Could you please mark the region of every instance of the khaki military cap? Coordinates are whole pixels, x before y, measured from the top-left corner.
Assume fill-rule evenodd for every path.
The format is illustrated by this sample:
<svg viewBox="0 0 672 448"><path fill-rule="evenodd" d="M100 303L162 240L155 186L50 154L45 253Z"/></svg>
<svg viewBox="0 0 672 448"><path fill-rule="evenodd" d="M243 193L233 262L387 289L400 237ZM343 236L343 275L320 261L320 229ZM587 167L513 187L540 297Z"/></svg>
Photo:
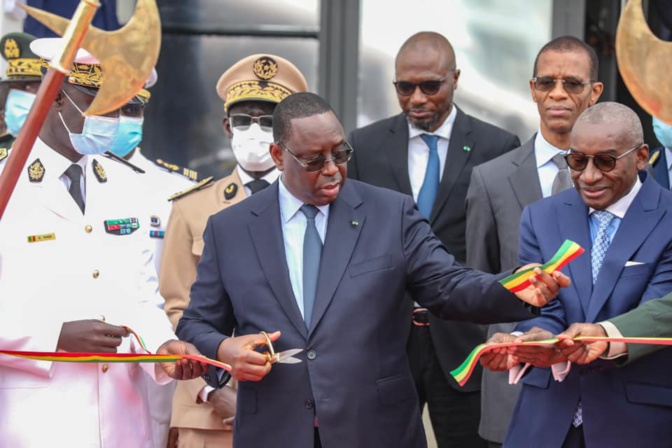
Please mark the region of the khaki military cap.
<svg viewBox="0 0 672 448"><path fill-rule="evenodd" d="M216 86L217 92L224 102L225 112L232 105L238 102L252 100L278 103L288 96L293 93L307 91L308 87L305 78L298 68L289 61L281 57L270 54L255 54L240 60L223 73Z"/></svg>

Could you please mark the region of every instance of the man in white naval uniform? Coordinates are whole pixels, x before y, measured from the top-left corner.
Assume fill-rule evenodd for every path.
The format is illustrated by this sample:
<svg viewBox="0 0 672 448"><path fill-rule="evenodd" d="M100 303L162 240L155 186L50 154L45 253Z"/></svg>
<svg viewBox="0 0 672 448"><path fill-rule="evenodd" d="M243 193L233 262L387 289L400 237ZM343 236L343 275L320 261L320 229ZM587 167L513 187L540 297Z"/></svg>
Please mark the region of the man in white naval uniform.
<svg viewBox="0 0 672 448"><path fill-rule="evenodd" d="M81 49L70 73L53 103L0 223L0 347L7 350L122 353L142 353L142 349L124 327L132 328L141 336L150 352L174 352L175 337L168 319L158 307L161 299L157 292L156 276L146 226L139 225L141 206L136 199L142 186L139 179L127 175L128 167L100 156L117 132L118 110L105 116L83 117L81 113L92 103L101 81L100 67L92 56ZM153 448L146 398L145 373L161 383L170 381L158 365L123 363L59 363L0 356L0 446L17 448L52 446ZM31 44L31 50L46 59L53 55L61 39L38 39ZM193 371L189 378L198 373L199 365L191 365Z"/></svg>

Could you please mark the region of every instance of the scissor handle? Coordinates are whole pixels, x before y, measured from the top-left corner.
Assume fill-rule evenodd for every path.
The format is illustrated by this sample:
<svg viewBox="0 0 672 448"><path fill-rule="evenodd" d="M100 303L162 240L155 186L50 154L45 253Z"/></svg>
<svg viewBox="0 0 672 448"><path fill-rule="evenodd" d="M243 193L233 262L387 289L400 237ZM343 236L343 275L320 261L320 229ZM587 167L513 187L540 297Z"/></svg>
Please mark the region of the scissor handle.
<svg viewBox="0 0 672 448"><path fill-rule="evenodd" d="M276 354L271 340L269 336L266 331L261 331L260 333L264 336L266 340L266 344L269 349L269 352L266 352L267 360L272 364L279 362L279 355Z"/></svg>

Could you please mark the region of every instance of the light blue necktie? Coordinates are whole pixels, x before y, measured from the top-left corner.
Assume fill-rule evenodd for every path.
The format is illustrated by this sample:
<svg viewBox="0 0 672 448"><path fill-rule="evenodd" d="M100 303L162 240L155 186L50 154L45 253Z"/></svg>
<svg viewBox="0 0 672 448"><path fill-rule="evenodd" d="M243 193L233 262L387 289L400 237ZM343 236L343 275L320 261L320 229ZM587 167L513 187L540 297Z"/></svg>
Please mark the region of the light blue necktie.
<svg viewBox="0 0 672 448"><path fill-rule="evenodd" d="M592 246L591 253L592 277L593 285L595 283L603 262L610 243L608 236L608 228L615 216L607 211L595 211L593 214L598 222L598 227L596 236ZM582 424L582 405L579 401L572 423L575 428Z"/></svg>
<svg viewBox="0 0 672 448"><path fill-rule="evenodd" d="M304 237L303 252L303 292L304 320L307 328L310 328L310 324L317 288L322 248L322 241L315 225L315 217L319 211L314 205L304 204L300 209L305 216L307 221Z"/></svg>
<svg viewBox="0 0 672 448"><path fill-rule="evenodd" d="M429 220L431 213L438 189L440 177L440 163L437 148L437 143L440 137L436 135L426 134L422 134L421 137L429 148L429 155L425 177L418 196L417 205L420 212Z"/></svg>

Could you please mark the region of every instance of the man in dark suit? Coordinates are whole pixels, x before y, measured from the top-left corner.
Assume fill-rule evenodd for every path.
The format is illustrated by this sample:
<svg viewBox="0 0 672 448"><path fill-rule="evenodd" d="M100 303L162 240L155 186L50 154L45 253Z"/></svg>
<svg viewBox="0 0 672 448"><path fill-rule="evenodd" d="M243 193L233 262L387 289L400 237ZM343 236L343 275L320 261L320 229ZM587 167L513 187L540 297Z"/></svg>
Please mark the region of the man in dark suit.
<svg viewBox="0 0 672 448"><path fill-rule="evenodd" d="M659 185L644 170L648 161L648 146L643 143L643 132L638 116L628 106L607 102L588 108L578 119L571 133L571 149L567 156L575 188L534 203L525 209L521 222L520 259L526 262L547 262L564 239L572 239L587 250L567 267L574 284L560 293L558 300L543 308L539 317L519 324L516 329L526 333L521 340L546 339L565 330L570 324L578 322L601 322L622 314L649 300L660 297L672 291L672 193ZM553 347L521 347L510 351L514 359L535 365L522 380L523 387L503 446L515 447L540 445L549 448L572 447L672 447L672 402L669 398L672 387L672 350L664 350L623 368L610 361L601 361L582 368L573 367L567 375L566 357ZM492 339L502 341L516 339L512 334L497 334Z"/></svg>
<svg viewBox="0 0 672 448"><path fill-rule="evenodd" d="M409 196L346 179L346 164L352 152L341 125L328 104L314 93L294 93L277 105L273 116L274 142L270 151L282 177L270 187L210 217L204 235L204 249L189 303L176 330L181 338L195 343L207 355L232 365L231 375L239 381L233 445L239 448L289 446L298 448L395 446L399 448L426 447L417 396L404 349L406 340L400 329L407 318L402 306L407 288L419 303L442 317L480 322L529 318L530 314L516 297L496 282L498 277L460 267L435 236ZM537 281L516 296L530 303L547 303L569 279L558 272L551 276L538 271ZM302 363L272 367L267 356L253 350L266 343L260 331L276 331L270 335L278 352L300 347ZM217 383L217 373L210 371L209 383Z"/></svg>
<svg viewBox="0 0 672 448"><path fill-rule="evenodd" d="M593 49L582 41L572 36L563 36L548 42L538 53L529 86L532 99L537 105L540 121L539 131L523 145L495 159L474 168L467 194L467 266L495 274L519 266L518 247L520 220L524 207L552 194L554 182L557 190L561 189L561 176L565 175L566 187L571 187L568 171L562 174L552 158L569 150L571 130L579 115L587 108L596 103L603 89L602 83L596 81L598 72L598 58ZM501 446L518 396L519 386L508 385L508 375L504 372L487 371L483 372L480 433L491 447ZM512 322L490 325L488 332L490 336L498 332L511 332L515 326ZM593 81L582 85L580 89L566 88L567 81ZM546 85L548 79L553 80L552 84ZM557 78L566 82L556 82Z"/></svg>
<svg viewBox="0 0 672 448"><path fill-rule="evenodd" d="M519 139L510 133L465 114L453 104L453 93L457 87L460 71L456 67L454 50L448 41L438 33L422 32L411 36L402 46L395 60L395 85L399 102L403 112L353 132L349 139L356 151L349 164L349 177L374 185L404 193L415 198L421 213L429 220L433 231L460 263L465 263L465 226L466 216L464 203L472 168L520 145ZM412 315L408 300L409 329L408 354L422 408L427 403L438 447L462 447L471 448L482 446L483 442L477 434L480 415L480 368L464 387L460 387L449 374L474 347L485 340L485 328L473 324L441 321L417 305L417 299Z"/></svg>
<svg viewBox="0 0 672 448"><path fill-rule="evenodd" d="M650 162L656 181L665 188L670 189L671 185L670 180L672 169L670 162L672 162L672 126L669 125L654 117L652 120L654 132L658 141L664 146L651 150Z"/></svg>

